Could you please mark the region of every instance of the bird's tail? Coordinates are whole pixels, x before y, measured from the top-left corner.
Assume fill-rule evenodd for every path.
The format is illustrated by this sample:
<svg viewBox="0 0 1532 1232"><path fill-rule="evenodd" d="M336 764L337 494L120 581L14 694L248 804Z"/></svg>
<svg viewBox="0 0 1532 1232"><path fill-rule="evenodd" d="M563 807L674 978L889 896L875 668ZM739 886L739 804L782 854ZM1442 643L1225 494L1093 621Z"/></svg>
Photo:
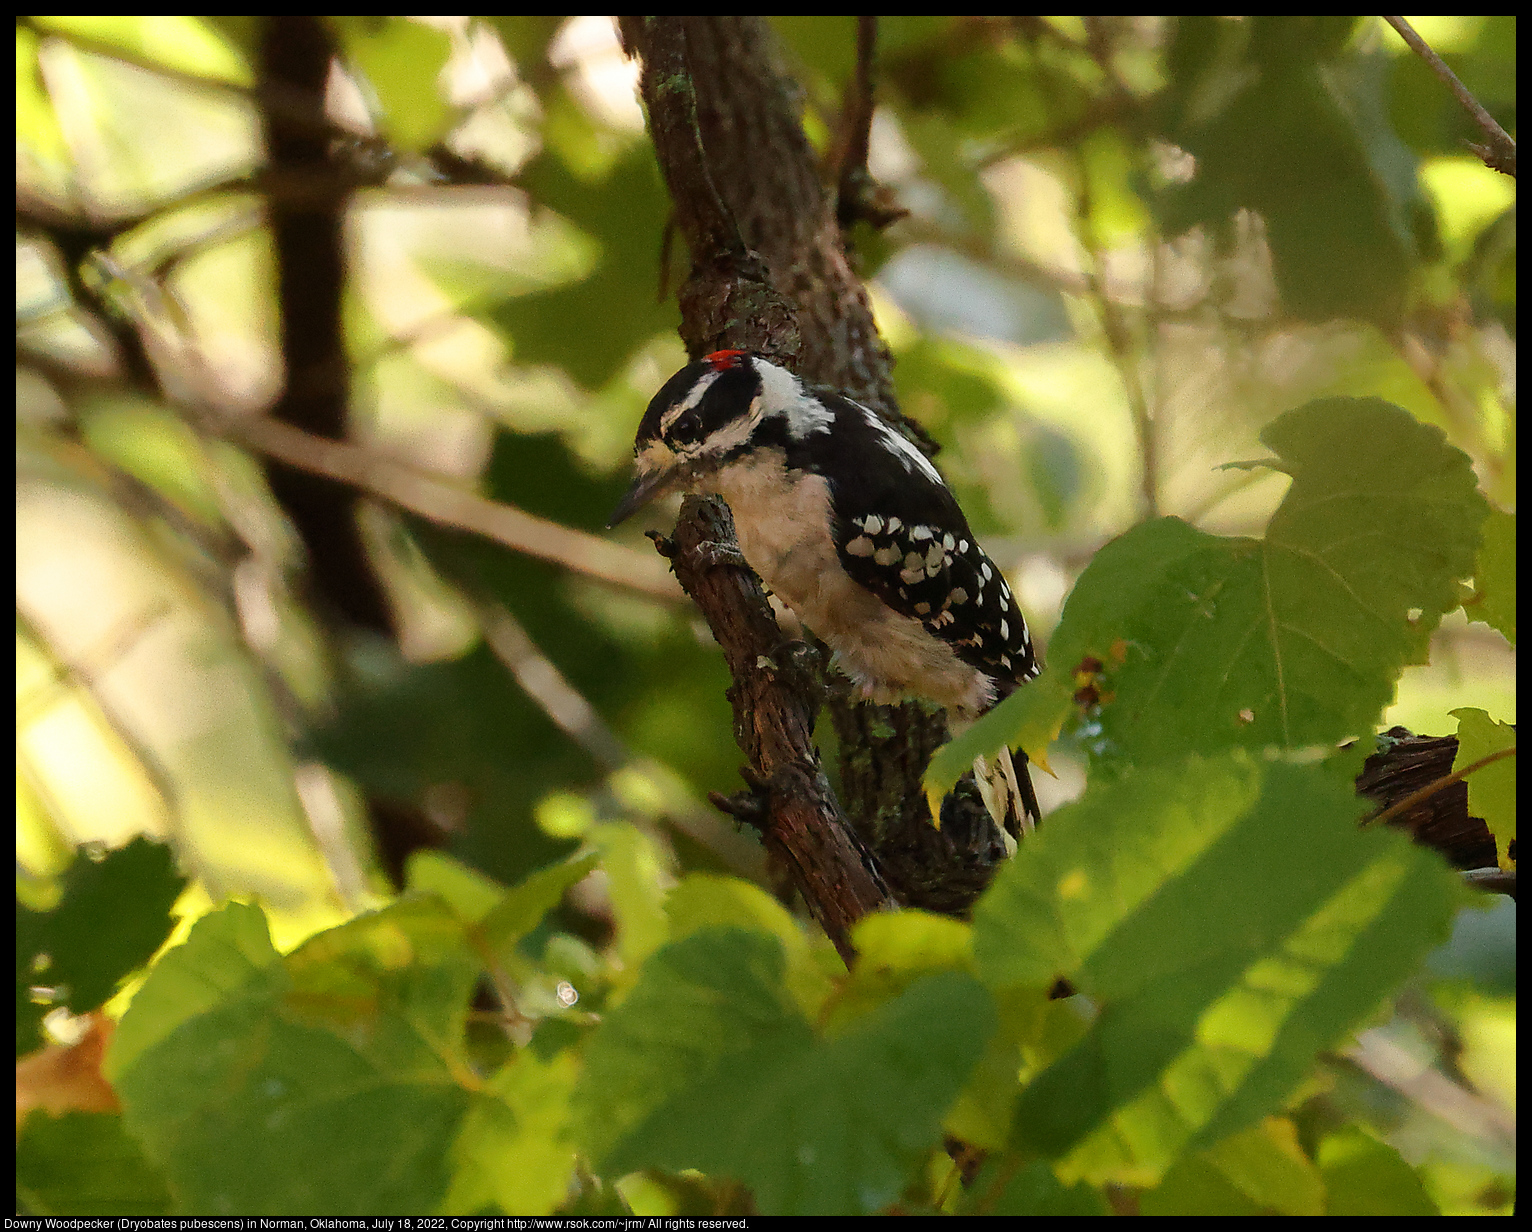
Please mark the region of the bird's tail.
<svg viewBox="0 0 1532 1232"><path fill-rule="evenodd" d="M975 781L988 811L1005 832L1018 841L1025 835L1031 833L1040 819L1040 811L1030 777L1028 759L1023 751L1018 750L1013 757L1011 750L1002 746L993 762L981 755L974 760Z"/></svg>

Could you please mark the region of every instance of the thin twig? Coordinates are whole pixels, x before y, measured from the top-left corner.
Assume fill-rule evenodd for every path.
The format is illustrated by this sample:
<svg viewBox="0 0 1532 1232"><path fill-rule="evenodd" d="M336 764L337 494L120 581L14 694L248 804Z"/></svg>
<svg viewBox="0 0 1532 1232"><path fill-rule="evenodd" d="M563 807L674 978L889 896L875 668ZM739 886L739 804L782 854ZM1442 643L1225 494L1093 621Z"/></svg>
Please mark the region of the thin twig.
<svg viewBox="0 0 1532 1232"><path fill-rule="evenodd" d="M503 604L479 597L476 604L488 647L547 716L592 758L607 776L629 767L654 778L653 769L630 751L587 699L575 688ZM688 797L666 801L660 820L703 847L737 875L764 883L766 875L761 847Z"/></svg>
<svg viewBox="0 0 1532 1232"><path fill-rule="evenodd" d="M1418 1106L1472 1138L1514 1150L1515 1126L1513 1114L1496 1102L1455 1082L1436 1068L1422 1065L1413 1053L1402 1047L1381 1030L1371 1029L1359 1035L1355 1043L1342 1054L1345 1059L1378 1081L1405 1096Z"/></svg>
<svg viewBox="0 0 1532 1232"><path fill-rule="evenodd" d="M1094 239L1089 172L1082 158L1076 158L1080 187L1076 199L1076 219L1082 245L1086 250L1089 260L1086 276L1092 293L1098 302L1103 329L1111 356L1121 378L1130 407L1142 464L1141 487L1144 520L1159 517L1158 445L1153 415L1133 351L1131 329L1120 307L1112 297L1106 284L1104 255Z"/></svg>
<svg viewBox="0 0 1532 1232"><path fill-rule="evenodd" d="M1485 767L1516 753L1515 745L1499 750L1451 774L1438 779L1374 815L1363 820L1362 824L1367 825L1385 822L1415 806L1446 788Z"/></svg>
<svg viewBox="0 0 1532 1232"><path fill-rule="evenodd" d="M500 602L486 601L478 604L479 616L489 648L548 717L590 756L606 774L619 769L630 760L629 753L592 705L571 684L555 664L540 649L518 620Z"/></svg>
<svg viewBox="0 0 1532 1232"><path fill-rule="evenodd" d="M1448 87L1488 137L1487 145L1471 145L1488 167L1516 178L1516 143L1437 54L1402 16L1383 16L1384 19Z"/></svg>

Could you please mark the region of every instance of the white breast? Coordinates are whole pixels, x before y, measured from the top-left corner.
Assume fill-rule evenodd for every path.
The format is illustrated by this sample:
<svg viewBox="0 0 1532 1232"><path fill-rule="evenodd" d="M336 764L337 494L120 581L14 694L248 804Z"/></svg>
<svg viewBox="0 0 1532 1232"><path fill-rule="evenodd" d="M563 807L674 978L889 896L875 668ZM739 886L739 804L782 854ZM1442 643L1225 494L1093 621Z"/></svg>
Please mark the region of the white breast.
<svg viewBox="0 0 1532 1232"><path fill-rule="evenodd" d="M957 711L960 717L977 715L994 699L994 684L982 673L962 662L944 642L926 630L919 620L899 614L847 575L839 562L831 532L830 495L827 481L820 476L787 470L781 450L765 448L710 475L706 491L722 496L730 505L742 554L769 588L836 653L836 663L855 682L865 699L885 703L917 697Z"/></svg>

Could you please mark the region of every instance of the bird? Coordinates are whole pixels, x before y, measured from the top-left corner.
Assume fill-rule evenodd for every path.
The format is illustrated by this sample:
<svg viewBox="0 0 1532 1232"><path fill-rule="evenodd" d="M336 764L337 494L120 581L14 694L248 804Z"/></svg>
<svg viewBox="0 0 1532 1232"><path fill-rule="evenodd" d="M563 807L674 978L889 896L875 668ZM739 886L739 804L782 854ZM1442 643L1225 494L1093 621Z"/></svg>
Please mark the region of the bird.
<svg viewBox="0 0 1532 1232"><path fill-rule="evenodd" d="M812 386L757 352L721 349L690 363L668 379L649 402L635 435L633 482L607 522L610 530L663 493L682 491L723 497L733 514L740 553L766 586L833 652L831 666L850 678L856 697L881 704L920 699L944 707L956 731L969 724L1042 670L1026 622L1002 573L974 536L955 497L932 462L890 422L849 396ZM975 760L975 779L989 812L1014 841L1032 831L1040 817L1025 755L1002 748L992 764L983 756Z"/></svg>

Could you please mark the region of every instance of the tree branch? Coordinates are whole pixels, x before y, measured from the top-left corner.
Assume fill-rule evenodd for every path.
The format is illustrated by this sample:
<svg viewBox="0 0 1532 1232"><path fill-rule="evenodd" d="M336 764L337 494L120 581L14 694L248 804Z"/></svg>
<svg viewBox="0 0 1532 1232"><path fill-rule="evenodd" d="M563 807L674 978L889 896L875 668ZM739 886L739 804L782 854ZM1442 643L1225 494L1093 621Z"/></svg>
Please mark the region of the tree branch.
<svg viewBox="0 0 1532 1232"><path fill-rule="evenodd" d="M1402 15L1382 17L1447 86L1489 138L1485 145L1469 145L1489 167L1516 178L1516 143Z"/></svg>
<svg viewBox="0 0 1532 1232"><path fill-rule="evenodd" d="M1472 766L1455 775L1452 769L1458 750L1457 738L1417 735L1399 726L1379 735L1377 751L1368 757L1355 785L1359 794L1374 802L1379 810L1362 824L1380 821L1410 833L1417 843L1437 849L1452 866L1461 870L1497 869L1497 846L1483 819L1469 815L1467 786L1462 778L1478 766ZM1484 889L1514 894L1514 879L1479 877L1470 878Z"/></svg>
<svg viewBox="0 0 1532 1232"><path fill-rule="evenodd" d="M387 456L349 442L325 439L267 417L248 417L203 425L252 449L297 468L370 494L438 524L477 534L523 554L539 558L609 585L661 600L676 601L682 596L670 576L646 555L600 537L531 515L509 504L490 501Z"/></svg>
<svg viewBox="0 0 1532 1232"><path fill-rule="evenodd" d="M341 441L347 434L351 368L345 348L341 310L347 274L343 232L347 198L336 196L327 199L273 198L268 203L276 275L284 385L271 414L273 418L322 437ZM315 597L352 624L393 636L393 621L386 593L369 559L355 516L355 492L313 472L272 460L265 469L272 493L293 521L309 555L308 583ZM264 81L310 97L320 107L335 51L332 36L322 20L312 15L267 16L261 26L260 69ZM328 139L270 109L262 113L271 174L280 177L329 179L332 173Z"/></svg>
<svg viewBox="0 0 1532 1232"><path fill-rule="evenodd" d="M812 740L820 689L813 651L805 642L785 642L759 581L738 555L731 514L721 500L687 497L673 540L656 540L662 553L670 556L678 580L701 609L723 652L734 683L728 694L734 710L736 740L751 762L750 782L760 800L763 821L758 824L769 853L787 867L811 912L849 965L854 956L849 930L863 914L896 905L873 860L842 818Z"/></svg>
<svg viewBox="0 0 1532 1232"><path fill-rule="evenodd" d="M889 378L891 360L876 331L865 289L848 264L838 223L815 154L798 121L794 91L776 70L771 31L755 17L621 17L624 46L642 59L640 86L660 165L676 207L677 227L691 249L692 271L680 295L682 337L693 356L726 346L777 356L806 380L844 391L896 424L902 422ZM836 891L863 877L864 850L872 850L884 877L908 901L961 912L997 864L981 839L976 863L954 866L932 859L932 837L951 855L958 836L983 835L987 823L977 818L935 831L919 783L929 752L946 737L944 717L917 704L888 708L853 704L842 695L831 706L841 741L842 815L814 777L755 766L751 772L778 796L796 781L805 795L804 814L816 812L824 821L792 832L791 866L810 908L833 936L849 914L894 901L885 887L837 900ZM762 597L738 591L718 596L716 610L703 607L721 644L729 619L773 621ZM950 872L969 882L961 894L928 895ZM986 816L981 802L961 798L952 807ZM857 838L838 830L837 816L845 816ZM687 513L677 531L678 543L689 534ZM800 697L811 716L819 698ZM736 692L748 690L736 673Z"/></svg>
<svg viewBox="0 0 1532 1232"><path fill-rule="evenodd" d="M857 220L864 220L880 230L907 216L909 211L899 206L889 191L876 183L869 172L870 130L875 108L873 74L878 19L873 15L858 15L857 20L857 60L852 79L848 84L842 110L840 150L837 173L837 220L842 228L850 228Z"/></svg>

